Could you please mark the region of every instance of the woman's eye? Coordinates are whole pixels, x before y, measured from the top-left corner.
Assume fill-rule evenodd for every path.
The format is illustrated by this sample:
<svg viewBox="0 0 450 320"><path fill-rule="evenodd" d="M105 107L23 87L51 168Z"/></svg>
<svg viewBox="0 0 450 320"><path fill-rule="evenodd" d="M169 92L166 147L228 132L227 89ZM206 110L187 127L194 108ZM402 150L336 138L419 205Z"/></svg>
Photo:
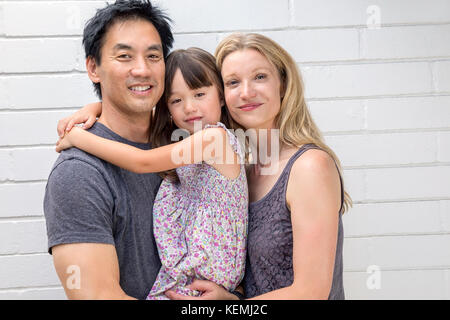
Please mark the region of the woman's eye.
<svg viewBox="0 0 450 320"><path fill-rule="evenodd" d="M237 80L231 80L227 82L226 85L229 86L233 86L239 83L238 82Z"/></svg>
<svg viewBox="0 0 450 320"><path fill-rule="evenodd" d="M266 75L264 74L258 74L256 77L256 79L261 80L261 79L265 79L266 77Z"/></svg>

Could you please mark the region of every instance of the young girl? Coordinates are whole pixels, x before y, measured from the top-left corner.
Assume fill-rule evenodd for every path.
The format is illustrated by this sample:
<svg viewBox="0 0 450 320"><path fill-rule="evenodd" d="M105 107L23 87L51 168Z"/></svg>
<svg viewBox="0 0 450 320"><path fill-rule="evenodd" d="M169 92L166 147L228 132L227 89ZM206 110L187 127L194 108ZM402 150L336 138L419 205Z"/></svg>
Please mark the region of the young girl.
<svg viewBox="0 0 450 320"><path fill-rule="evenodd" d="M167 299L163 292L170 290L186 295L199 296L200 292L186 288L195 278L213 281L229 291L234 290L243 278L245 264L247 223L248 193L242 150L237 139L222 122L228 123L227 110L221 111L224 104L222 79L216 68L214 57L206 51L196 48L173 51L167 58L166 67L165 93L156 109L152 120L150 140L153 146L161 146L150 150L142 150L97 136L77 127L70 130L57 144L57 152L74 146L125 169L139 173L166 171L154 204L154 233L162 266L147 299ZM173 129L186 129L191 135L179 142L170 144ZM91 105L81 112L84 118L94 118L101 110L101 104ZM204 130L194 132L197 127Z"/></svg>

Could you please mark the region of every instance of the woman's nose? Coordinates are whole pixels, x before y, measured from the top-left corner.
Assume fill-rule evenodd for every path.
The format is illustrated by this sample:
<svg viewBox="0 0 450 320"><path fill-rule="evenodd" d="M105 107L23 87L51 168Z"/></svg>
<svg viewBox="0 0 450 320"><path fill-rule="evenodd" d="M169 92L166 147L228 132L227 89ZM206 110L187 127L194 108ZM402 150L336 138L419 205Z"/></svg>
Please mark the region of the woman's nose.
<svg viewBox="0 0 450 320"><path fill-rule="evenodd" d="M242 83L241 92L241 98L250 98L255 96L255 91L252 85L249 81L245 81Z"/></svg>

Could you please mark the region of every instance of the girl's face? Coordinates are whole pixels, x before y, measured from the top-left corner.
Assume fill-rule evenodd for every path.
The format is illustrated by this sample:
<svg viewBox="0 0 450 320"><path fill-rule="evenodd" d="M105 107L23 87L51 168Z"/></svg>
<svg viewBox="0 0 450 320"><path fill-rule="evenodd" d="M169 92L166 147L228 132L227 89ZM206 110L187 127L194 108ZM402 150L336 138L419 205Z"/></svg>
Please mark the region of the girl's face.
<svg viewBox="0 0 450 320"><path fill-rule="evenodd" d="M254 49L244 49L232 53L225 57L222 66L222 75L224 83L224 94L227 107L233 119L245 128L266 129L274 128L275 124L274 120L280 110L281 104L281 94L280 96L281 82L277 69L264 56Z"/></svg>
<svg viewBox="0 0 450 320"><path fill-rule="evenodd" d="M207 86L192 90L189 88L184 79L180 70L178 69L175 74L173 80L170 95L167 103L172 119L177 127L188 130L192 134L194 131L194 121L201 121L201 129L207 124L215 124L220 121L221 113L221 107L223 103L220 98L218 91L215 85Z"/></svg>

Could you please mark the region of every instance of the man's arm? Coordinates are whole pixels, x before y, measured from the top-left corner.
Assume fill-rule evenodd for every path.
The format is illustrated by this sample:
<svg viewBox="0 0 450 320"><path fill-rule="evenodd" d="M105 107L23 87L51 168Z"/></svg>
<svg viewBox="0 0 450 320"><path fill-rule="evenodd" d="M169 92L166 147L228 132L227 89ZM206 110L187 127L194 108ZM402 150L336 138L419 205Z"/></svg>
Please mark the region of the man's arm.
<svg viewBox="0 0 450 320"><path fill-rule="evenodd" d="M52 248L53 258L56 271L63 286L66 294L69 299L87 299L91 300L96 299L119 300L126 299L135 299L124 292L119 284L120 278L119 266L116 251L114 246L109 244L93 243L76 243L59 245Z"/></svg>
<svg viewBox="0 0 450 320"><path fill-rule="evenodd" d="M114 196L99 167L85 161L73 158L69 158L57 165L50 175L44 200L44 210L49 241L49 252L53 255L55 268L67 295L68 299L124 299L129 298L120 287L120 276L118 258L114 244L113 231L113 224Z"/></svg>

